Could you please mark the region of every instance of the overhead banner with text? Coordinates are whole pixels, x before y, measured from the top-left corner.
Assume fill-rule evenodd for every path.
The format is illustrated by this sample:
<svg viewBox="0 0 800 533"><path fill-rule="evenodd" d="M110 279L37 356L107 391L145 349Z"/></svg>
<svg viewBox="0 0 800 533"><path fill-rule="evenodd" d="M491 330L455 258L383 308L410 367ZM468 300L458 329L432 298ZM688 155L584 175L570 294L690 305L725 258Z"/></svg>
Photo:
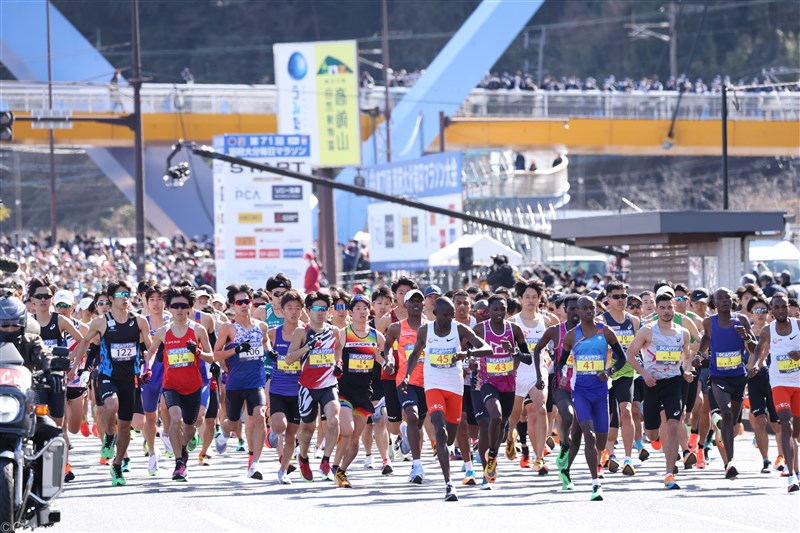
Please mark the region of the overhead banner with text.
<svg viewBox="0 0 800 533"><path fill-rule="evenodd" d="M295 287L302 287L307 263L303 258L304 253L312 251L312 235L311 184L301 181L216 160L213 164L214 186L214 227L217 274L217 290L224 293L224 288L232 283L248 283L255 288L263 288L268 277L280 272L286 273ZM307 135L225 135L214 137L213 144L216 151L263 164L307 174L311 172L310 163L311 142Z"/></svg>
<svg viewBox="0 0 800 533"><path fill-rule="evenodd" d="M368 206L368 222L370 238L370 259L373 270L427 270L429 256L462 236L462 224L461 220L400 205L372 199ZM367 188L394 196L414 199L430 205L461 211L463 206L462 190L461 153L456 152L427 155L423 158L376 166L364 169Z"/></svg>
<svg viewBox="0 0 800 533"><path fill-rule="evenodd" d="M320 167L360 166L361 144L358 89L357 41L329 41L307 43L283 43L274 45L274 66L277 89L278 117L278 132L282 134L309 134L311 141L311 164Z"/></svg>

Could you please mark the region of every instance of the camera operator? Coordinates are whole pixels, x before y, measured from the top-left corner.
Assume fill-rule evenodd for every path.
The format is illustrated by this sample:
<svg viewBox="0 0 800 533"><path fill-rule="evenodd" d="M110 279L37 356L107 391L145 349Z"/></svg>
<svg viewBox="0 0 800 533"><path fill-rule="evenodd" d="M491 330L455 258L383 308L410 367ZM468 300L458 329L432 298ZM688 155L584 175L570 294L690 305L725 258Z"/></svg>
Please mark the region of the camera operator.
<svg viewBox="0 0 800 533"><path fill-rule="evenodd" d="M21 300L4 290L0 295L0 343L12 343L22 357L24 366L31 371L43 370L49 374L51 356L38 333L38 328L29 327L29 314ZM55 437L61 435L61 429L48 417L36 416L36 427L33 439L36 448L40 449L46 442ZM53 394L59 393L63 394L64 381L62 376L51 375L49 380Z"/></svg>
<svg viewBox="0 0 800 533"><path fill-rule="evenodd" d="M504 255L499 255L492 256L493 262L489 273L486 278L487 282L491 287L494 292L500 287L513 288L516 281L516 277L514 269L508 262L508 258Z"/></svg>

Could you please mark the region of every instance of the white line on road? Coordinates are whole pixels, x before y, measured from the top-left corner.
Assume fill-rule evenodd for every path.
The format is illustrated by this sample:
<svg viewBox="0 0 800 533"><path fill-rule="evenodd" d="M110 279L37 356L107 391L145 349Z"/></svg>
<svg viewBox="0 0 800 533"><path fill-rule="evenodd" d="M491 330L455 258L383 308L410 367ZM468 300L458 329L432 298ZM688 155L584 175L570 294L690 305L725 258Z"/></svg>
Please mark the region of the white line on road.
<svg viewBox="0 0 800 533"><path fill-rule="evenodd" d="M210 511L200 510L194 510L193 508L192 513L205 520L226 531L247 533L251 531L236 523Z"/></svg>
<svg viewBox="0 0 800 533"><path fill-rule="evenodd" d="M661 509L660 512L703 521L720 525L751 531L770 533L774 533L773 530L763 529L758 527L727 520L705 516L698 513L694 513L672 509Z"/></svg>

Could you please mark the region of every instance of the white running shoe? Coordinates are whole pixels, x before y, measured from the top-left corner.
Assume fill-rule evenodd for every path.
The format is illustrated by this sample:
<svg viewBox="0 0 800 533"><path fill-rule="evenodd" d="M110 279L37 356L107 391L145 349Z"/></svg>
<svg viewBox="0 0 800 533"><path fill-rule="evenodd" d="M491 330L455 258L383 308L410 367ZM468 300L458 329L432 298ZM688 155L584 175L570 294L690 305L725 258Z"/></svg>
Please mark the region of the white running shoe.
<svg viewBox="0 0 800 533"><path fill-rule="evenodd" d="M148 460L148 474L151 476L156 476L158 473L158 456L155 454L150 454Z"/></svg>
<svg viewBox="0 0 800 533"><path fill-rule="evenodd" d="M247 473L247 477L253 479L261 480L264 478L258 468L259 462L254 460L251 464L249 469Z"/></svg>
<svg viewBox="0 0 800 533"><path fill-rule="evenodd" d="M372 455L367 455L364 460L363 467L363 468L368 469L372 469L374 468Z"/></svg>
<svg viewBox="0 0 800 533"><path fill-rule="evenodd" d="M215 439L215 448L218 454L222 454L226 450L228 437L226 436L224 432L218 432Z"/></svg>
<svg viewBox="0 0 800 533"><path fill-rule="evenodd" d="M315 447L314 456L315 458L320 459L324 456L324 449L316 448Z"/></svg>
<svg viewBox="0 0 800 533"><path fill-rule="evenodd" d="M165 452L169 455L175 456L174 455L174 451L169 438L168 434L164 431L161 436L161 439L165 448Z"/></svg>
<svg viewBox="0 0 800 533"><path fill-rule="evenodd" d="M282 470L279 470L277 474L278 482L280 484L290 485L292 482L287 473Z"/></svg>
<svg viewBox="0 0 800 533"><path fill-rule="evenodd" d="M424 472L423 468L421 464L414 466L412 464L412 468L408 478L409 482L417 484L422 484L424 477Z"/></svg>

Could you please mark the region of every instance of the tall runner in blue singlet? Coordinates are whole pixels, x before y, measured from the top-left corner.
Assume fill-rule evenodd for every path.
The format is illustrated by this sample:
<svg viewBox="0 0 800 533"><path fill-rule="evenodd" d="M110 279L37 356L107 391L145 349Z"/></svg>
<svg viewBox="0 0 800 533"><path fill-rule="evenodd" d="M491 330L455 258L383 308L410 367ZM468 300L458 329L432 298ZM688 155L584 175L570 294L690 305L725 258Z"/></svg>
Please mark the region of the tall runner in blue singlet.
<svg viewBox="0 0 800 533"><path fill-rule="evenodd" d="M301 325L300 318L303 313L304 305L302 296L296 290L288 290L281 296L281 307L283 311L283 323L275 328L269 330L269 338L273 346L272 376L269 394L270 398L270 438L274 435L278 436L277 448L280 465L277 475L279 484L292 484L288 474L295 469L291 464L292 451L300 421L298 397L301 363L287 364L285 360L290 346L292 333Z"/></svg>
<svg viewBox="0 0 800 533"><path fill-rule="evenodd" d="M592 479L593 486L591 500L598 501L603 499L602 489L598 476L598 455L605 448L609 423L608 392L608 382L610 375L623 367L627 360L614 332L595 320L596 303L592 298L585 296L579 299L578 306L581 322L575 329L568 332L563 342L556 373L560 374L572 352L574 359L574 371L571 381L573 403L577 419L585 437L585 455ZM613 351L615 362L613 367L609 367L607 360L609 348Z"/></svg>
<svg viewBox="0 0 800 533"><path fill-rule="evenodd" d="M151 368L151 376L149 382L142 385L142 404L145 415L143 430L145 441L146 454L148 458L148 474L155 477L158 472L158 455L155 448L155 438L157 431L157 422L159 415L159 404L163 404L161 415L163 422L163 427L168 428L171 422L168 410L161 400L162 382L164 370L163 359L163 345L158 348L155 359ZM163 297L164 288L159 285L154 285L147 288L145 292L146 304L149 313L146 317L151 337L155 335L156 331L171 320L171 315L164 312L165 305ZM167 430L162 437L167 455L174 455Z"/></svg>
<svg viewBox="0 0 800 533"><path fill-rule="evenodd" d="M710 349L707 356L709 363L710 378L713 394L722 416L722 439L727 458L726 479L735 479L739 473L733 464L734 450L734 427L741 412L747 378L745 366L745 349L752 354L757 346L749 321L737 313L732 313L732 292L726 288L718 288L714 294L714 301L718 314L704 319L704 331L699 350L701 357Z"/></svg>

